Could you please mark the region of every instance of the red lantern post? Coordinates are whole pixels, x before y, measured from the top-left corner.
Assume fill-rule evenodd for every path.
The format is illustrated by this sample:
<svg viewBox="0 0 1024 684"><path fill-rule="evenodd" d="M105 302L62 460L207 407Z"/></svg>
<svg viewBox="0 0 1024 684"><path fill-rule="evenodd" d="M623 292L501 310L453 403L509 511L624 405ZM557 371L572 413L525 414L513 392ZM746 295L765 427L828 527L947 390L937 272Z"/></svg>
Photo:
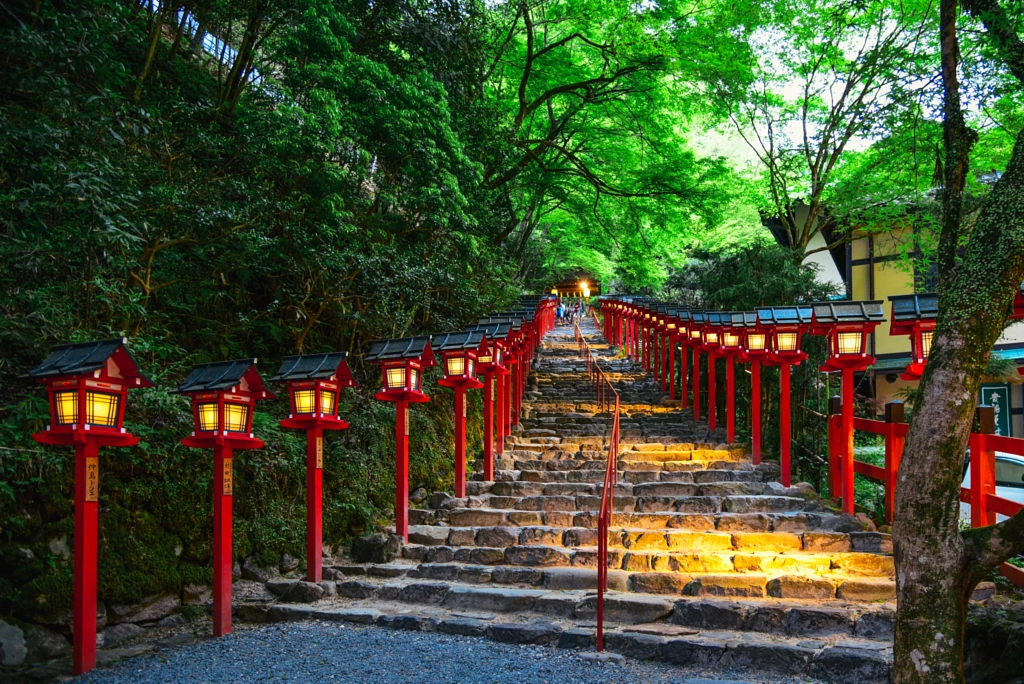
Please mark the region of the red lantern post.
<svg viewBox="0 0 1024 684"><path fill-rule="evenodd" d="M702 338L701 349L707 354L708 360L707 382L708 406L708 424L709 430L713 431L717 429L717 413L716 360L721 347L720 337L722 316L721 312L706 312L704 325L702 329Z"/></svg>
<svg viewBox="0 0 1024 684"><path fill-rule="evenodd" d="M140 439L126 432L123 423L127 394L130 389L150 387L154 384L141 374L122 337L109 340L53 347L45 360L27 376L47 385L50 410L50 422L45 431L32 436L36 442L46 445L73 446L75 450L73 625L73 674L79 675L96 667L96 605L99 484L99 447L127 447L136 445Z"/></svg>
<svg viewBox="0 0 1024 684"><path fill-rule="evenodd" d="M232 628L232 567L233 451L262 448L265 444L251 432L255 401L275 398L266 388L262 378L256 369L256 359L237 360L196 365L175 392L191 397L195 429L190 436L180 441L185 447L213 449L214 455L213 624L214 637L230 633Z"/></svg>
<svg viewBox="0 0 1024 684"><path fill-rule="evenodd" d="M908 335L911 343L911 359L900 378L912 381L920 380L923 374L932 344L938 313L938 294L914 294L914 295L889 296L892 308L891 312L890 335Z"/></svg>
<svg viewBox="0 0 1024 684"><path fill-rule="evenodd" d="M285 428L306 430L307 500L307 545L307 581L316 583L322 580L322 500L323 432L327 430L342 430L350 425L338 416L340 392L341 388L358 386L347 364L347 352L284 357L277 374L269 381L286 383L289 394L290 408L288 418L279 422Z"/></svg>
<svg viewBox="0 0 1024 684"><path fill-rule="evenodd" d="M466 463L465 424L467 416L466 391L471 388L478 389L484 385L476 379L478 353L487 353L487 345L484 332L477 330L436 335L432 338L433 348L442 353L442 367L445 377L438 381L440 385L453 388L455 395L455 496L463 499L466 495Z"/></svg>
<svg viewBox="0 0 1024 684"><path fill-rule="evenodd" d="M812 310L810 306L797 307L769 307L757 309L758 321L762 328L771 333L770 346L772 363L778 366L780 371L780 455L781 483L786 486L790 486L792 478L791 443L791 367L802 362L808 355L801 350L801 336L808 328L812 321Z"/></svg>
<svg viewBox="0 0 1024 684"><path fill-rule="evenodd" d="M707 321L707 314L702 311L691 311L691 322L689 329L689 339L693 355L692 382L693 416L695 421L700 420L700 360L703 338L703 328Z"/></svg>
<svg viewBox="0 0 1024 684"><path fill-rule="evenodd" d="M743 358L744 351L743 342L747 324L745 312L729 312L721 314L721 355L725 357L727 390L726 421L727 442L732 445L735 441L735 361ZM755 320L757 315L751 315Z"/></svg>
<svg viewBox="0 0 1024 684"><path fill-rule="evenodd" d="M431 399L422 392L423 371L436 364L430 344L430 337L418 337L375 341L365 361L380 365L382 369L383 389L375 395L375 399L394 403L396 408L396 494L395 509L396 533L408 542L408 441L410 430L409 403L425 403Z"/></svg>
<svg viewBox="0 0 1024 684"><path fill-rule="evenodd" d="M763 364L769 362L770 356L770 339L763 326L760 325L756 312L743 312L744 325L743 342L744 349L743 360L751 364L751 401L750 405L751 427L752 462L756 465L761 463L761 369Z"/></svg>
<svg viewBox="0 0 1024 684"><path fill-rule="evenodd" d="M864 370L875 362L875 358L866 353L867 336L879 324L885 320L881 301L836 301L810 304L813 311L811 334L825 335L828 342L828 358L820 368L824 372L840 371L842 380L842 397L841 414L842 434L840 451L842 483L842 502L843 512L854 514L854 371Z"/></svg>

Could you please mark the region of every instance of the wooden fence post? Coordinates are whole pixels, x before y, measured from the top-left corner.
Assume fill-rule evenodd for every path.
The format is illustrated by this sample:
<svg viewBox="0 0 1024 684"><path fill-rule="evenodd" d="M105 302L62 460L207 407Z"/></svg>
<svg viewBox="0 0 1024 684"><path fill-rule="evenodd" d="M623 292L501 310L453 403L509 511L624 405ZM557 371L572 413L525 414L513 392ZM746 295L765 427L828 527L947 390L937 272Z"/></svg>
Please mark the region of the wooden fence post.
<svg viewBox="0 0 1024 684"><path fill-rule="evenodd" d="M995 434L995 416L993 407L981 405L976 408L976 418L979 426L978 432L973 434L970 443L970 462L971 478L970 482L971 500L971 527L989 526L995 524L995 513L988 511L987 495L995 493L994 475L995 467L995 453L987 447L986 435Z"/></svg>
<svg viewBox="0 0 1024 684"><path fill-rule="evenodd" d="M897 483L897 474L906 437L897 434L898 428L897 426L905 422L904 403L899 400L885 404L885 421L886 425L885 444L885 507L885 521L891 524L893 517L895 488Z"/></svg>

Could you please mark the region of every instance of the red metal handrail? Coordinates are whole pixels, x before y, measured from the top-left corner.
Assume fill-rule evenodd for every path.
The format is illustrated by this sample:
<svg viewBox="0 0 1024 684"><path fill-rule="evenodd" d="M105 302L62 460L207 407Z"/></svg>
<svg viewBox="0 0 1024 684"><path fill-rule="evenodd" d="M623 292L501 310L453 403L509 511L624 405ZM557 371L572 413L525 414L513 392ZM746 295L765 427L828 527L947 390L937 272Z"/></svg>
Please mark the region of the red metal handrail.
<svg viewBox="0 0 1024 684"><path fill-rule="evenodd" d="M597 651L603 651L604 594L608 590L609 536L614 507L614 488L617 483L617 460L619 447L620 405L619 395L598 363L577 323L574 327L574 333L581 357L586 361L588 374L594 384L599 408L602 412L614 408L608 449L606 470L603 484L601 502L598 518L598 564L597 625Z"/></svg>

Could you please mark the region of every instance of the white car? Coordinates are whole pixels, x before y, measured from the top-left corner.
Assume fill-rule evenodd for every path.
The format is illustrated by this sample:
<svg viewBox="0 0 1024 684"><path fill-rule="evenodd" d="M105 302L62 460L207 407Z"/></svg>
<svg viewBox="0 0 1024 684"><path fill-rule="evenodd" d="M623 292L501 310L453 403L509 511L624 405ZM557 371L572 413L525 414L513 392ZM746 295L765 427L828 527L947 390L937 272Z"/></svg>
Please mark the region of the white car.
<svg viewBox="0 0 1024 684"><path fill-rule="evenodd" d="M1024 505L1024 456L1000 452L996 452L996 495L1002 498L1010 500ZM970 521L970 504L961 501L960 512L960 519ZM970 468L968 464L962 484L963 488L970 489ZM1005 520L1006 516L997 514L997 522Z"/></svg>

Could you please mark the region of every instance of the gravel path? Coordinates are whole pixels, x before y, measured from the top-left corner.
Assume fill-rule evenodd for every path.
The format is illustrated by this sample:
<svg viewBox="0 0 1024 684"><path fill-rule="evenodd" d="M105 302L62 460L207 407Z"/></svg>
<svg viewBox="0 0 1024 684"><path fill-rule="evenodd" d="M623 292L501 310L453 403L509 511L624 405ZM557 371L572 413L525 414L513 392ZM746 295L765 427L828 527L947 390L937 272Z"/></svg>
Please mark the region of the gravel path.
<svg viewBox="0 0 1024 684"><path fill-rule="evenodd" d="M804 678L768 677L707 671L626 660L624 664L592 662L579 657L578 653L541 646L512 646L476 638L347 625L343 623L310 622L279 624L240 629L227 637L136 658L87 674L76 681L101 683L172 682L323 682L390 684L407 683L441 684L503 683L524 684L642 683L789 684L814 681Z"/></svg>

